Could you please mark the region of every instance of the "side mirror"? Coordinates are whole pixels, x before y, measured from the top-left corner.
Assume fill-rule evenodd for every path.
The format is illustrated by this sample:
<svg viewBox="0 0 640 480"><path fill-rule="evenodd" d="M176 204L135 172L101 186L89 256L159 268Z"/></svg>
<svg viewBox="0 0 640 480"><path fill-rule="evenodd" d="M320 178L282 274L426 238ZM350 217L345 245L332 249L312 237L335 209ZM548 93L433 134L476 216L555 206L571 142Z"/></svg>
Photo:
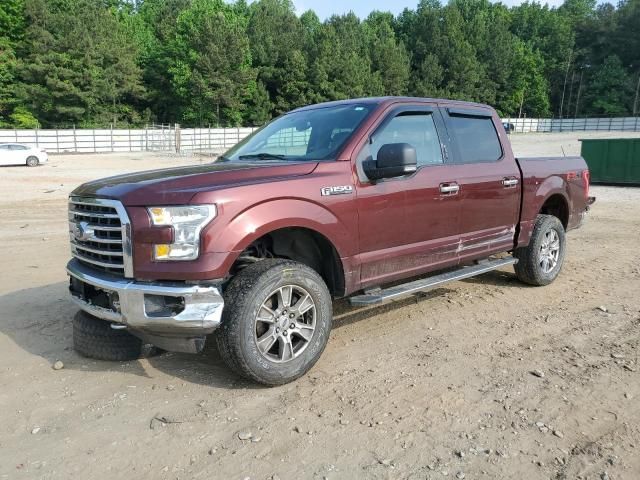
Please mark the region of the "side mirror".
<svg viewBox="0 0 640 480"><path fill-rule="evenodd" d="M363 168L365 173L370 180L374 181L387 178L392 178L406 175L415 172L417 168L417 156L416 149L408 143L398 143L394 144L385 144L380 149L376 160L367 160L363 162Z"/></svg>

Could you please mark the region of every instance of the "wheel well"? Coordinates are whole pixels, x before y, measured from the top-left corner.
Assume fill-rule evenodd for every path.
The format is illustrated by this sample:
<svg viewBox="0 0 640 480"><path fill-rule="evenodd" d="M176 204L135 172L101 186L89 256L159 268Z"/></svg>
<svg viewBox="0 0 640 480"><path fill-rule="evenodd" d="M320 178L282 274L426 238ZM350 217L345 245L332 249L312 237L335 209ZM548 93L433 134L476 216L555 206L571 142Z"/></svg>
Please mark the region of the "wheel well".
<svg viewBox="0 0 640 480"><path fill-rule="evenodd" d="M561 222L566 231L568 225L569 215L569 211L567 203L565 199L560 194L556 194L549 197L545 202L540 210L540 214L551 215L557 217Z"/></svg>
<svg viewBox="0 0 640 480"><path fill-rule="evenodd" d="M326 237L313 230L300 227L291 227L273 231L259 238L246 248L235 261L231 269L232 275L249 264L267 258L287 258L305 264L320 274L326 283L329 290L333 296L338 297L343 296L345 292L345 284L343 267L336 249Z"/></svg>

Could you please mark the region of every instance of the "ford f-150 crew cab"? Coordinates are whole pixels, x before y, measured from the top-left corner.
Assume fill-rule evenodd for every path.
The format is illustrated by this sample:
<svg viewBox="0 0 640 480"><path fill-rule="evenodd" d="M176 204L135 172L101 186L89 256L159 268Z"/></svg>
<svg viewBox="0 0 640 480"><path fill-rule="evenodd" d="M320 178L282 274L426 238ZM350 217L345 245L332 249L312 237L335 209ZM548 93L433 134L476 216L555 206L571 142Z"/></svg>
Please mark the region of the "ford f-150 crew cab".
<svg viewBox="0 0 640 480"><path fill-rule="evenodd" d="M332 298L350 296L353 305L373 305L512 264L519 279L531 285L549 285L560 273L566 250L566 232L579 226L591 203L588 168L581 157L515 159L507 135L495 110L485 105L446 100L388 97L339 101L300 108L275 119L210 164L122 175L86 183L73 191L68 201L72 258L67 267L72 298L82 310L74 319L74 347L83 355L101 359L120 360L139 357L144 347L195 353L203 349L207 336L213 334L223 360L239 374L269 386L298 379L315 364L326 345L332 324Z"/></svg>

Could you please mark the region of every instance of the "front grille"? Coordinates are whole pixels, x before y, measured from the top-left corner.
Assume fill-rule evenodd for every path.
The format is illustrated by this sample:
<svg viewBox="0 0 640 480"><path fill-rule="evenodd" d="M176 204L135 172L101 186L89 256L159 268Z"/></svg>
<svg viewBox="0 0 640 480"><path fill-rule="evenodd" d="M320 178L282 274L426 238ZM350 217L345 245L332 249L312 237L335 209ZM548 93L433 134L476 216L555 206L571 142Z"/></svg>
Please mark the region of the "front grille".
<svg viewBox="0 0 640 480"><path fill-rule="evenodd" d="M120 276L131 276L130 267L131 259L128 236L129 221L123 206L118 202L113 200L72 197L69 200L69 225L71 249L72 255L82 263L93 268Z"/></svg>

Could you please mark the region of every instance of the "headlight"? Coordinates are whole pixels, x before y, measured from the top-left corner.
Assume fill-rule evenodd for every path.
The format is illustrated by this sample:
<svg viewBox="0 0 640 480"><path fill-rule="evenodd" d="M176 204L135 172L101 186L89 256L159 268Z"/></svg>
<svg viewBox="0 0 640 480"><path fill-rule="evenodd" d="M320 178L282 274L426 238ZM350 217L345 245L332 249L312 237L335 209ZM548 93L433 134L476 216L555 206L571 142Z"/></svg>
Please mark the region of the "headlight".
<svg viewBox="0 0 640 480"><path fill-rule="evenodd" d="M194 260L199 256L200 234L203 227L216 217L217 210L215 205L190 205L186 206L149 207L148 210L153 226L172 226L174 231L174 240L172 244L157 244L153 246L155 260Z"/></svg>

